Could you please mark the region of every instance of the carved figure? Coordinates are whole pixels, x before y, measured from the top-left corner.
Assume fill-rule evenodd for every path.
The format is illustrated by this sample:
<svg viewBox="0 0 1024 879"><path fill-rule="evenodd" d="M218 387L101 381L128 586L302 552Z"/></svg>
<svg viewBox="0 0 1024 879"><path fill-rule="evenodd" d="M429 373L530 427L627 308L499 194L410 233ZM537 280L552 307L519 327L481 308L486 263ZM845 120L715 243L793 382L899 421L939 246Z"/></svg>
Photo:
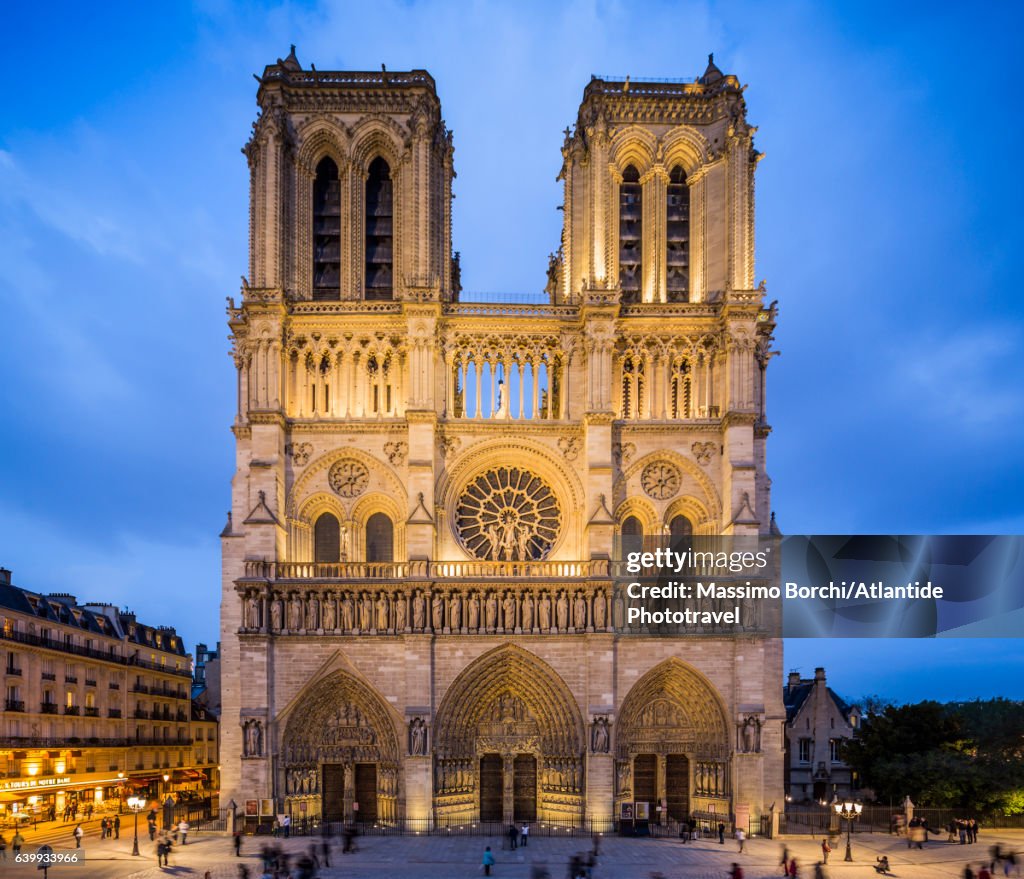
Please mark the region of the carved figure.
<svg viewBox="0 0 1024 879"><path fill-rule="evenodd" d="M336 628L337 620L337 615L336 602L333 595L329 595L324 601L323 612L323 627L325 631L331 632Z"/></svg>
<svg viewBox="0 0 1024 879"><path fill-rule="evenodd" d="M376 629L380 632L384 632L388 630L389 614L389 600L386 592L381 591L376 604Z"/></svg>
<svg viewBox="0 0 1024 879"><path fill-rule="evenodd" d="M551 599L546 591L542 593L539 605L539 618L541 631L546 633L551 629Z"/></svg>
<svg viewBox="0 0 1024 879"><path fill-rule="evenodd" d="M605 629L606 623L606 599L604 591L600 590L596 594L594 598L593 616L595 629L601 631Z"/></svg>
<svg viewBox="0 0 1024 879"><path fill-rule="evenodd" d="M255 629L259 628L258 609L258 599L254 596L248 596L245 601L245 622L244 624L247 629Z"/></svg>
<svg viewBox="0 0 1024 879"><path fill-rule="evenodd" d="M431 601L432 621L433 631L439 632L443 629L444 607L444 599L442 593L438 591L433 593Z"/></svg>
<svg viewBox="0 0 1024 879"><path fill-rule="evenodd" d="M503 602L503 622L506 633L514 630L516 619L516 600L512 592L508 592Z"/></svg>
<svg viewBox="0 0 1024 879"><path fill-rule="evenodd" d="M581 592L577 591L574 602L574 625L577 630L581 630L586 628L587 606L586 601Z"/></svg>
<svg viewBox="0 0 1024 879"><path fill-rule="evenodd" d="M498 603L494 593L488 593L485 602L485 624L488 631L492 631L496 628L497 622L497 607Z"/></svg>
<svg viewBox="0 0 1024 879"><path fill-rule="evenodd" d="M371 628L371 621L373 613L372 601L367 592L364 591L361 595L359 605L359 627L362 632L368 632Z"/></svg>
<svg viewBox="0 0 1024 879"><path fill-rule="evenodd" d="M306 609L306 630L315 630L319 628L320 605L319 600L315 595L311 593L308 598Z"/></svg>
<svg viewBox="0 0 1024 879"><path fill-rule="evenodd" d="M504 418L509 416L509 404L507 388L503 380L499 380L498 384L497 405L495 412L495 418Z"/></svg>
<svg viewBox="0 0 1024 879"><path fill-rule="evenodd" d="M608 719L602 716L594 719L592 733L592 751L595 753L608 753L610 745Z"/></svg>
<svg viewBox="0 0 1024 879"><path fill-rule="evenodd" d="M533 626L533 622L534 600L531 592L526 592L522 601L521 614L521 624L523 631L530 631Z"/></svg>
<svg viewBox="0 0 1024 879"><path fill-rule="evenodd" d="M461 619L462 601L461 594L456 591L451 594L448 606L448 615L449 625L453 632L457 630L461 627Z"/></svg>
<svg viewBox="0 0 1024 879"><path fill-rule="evenodd" d="M406 630L408 613L407 602L404 592L397 592L395 599L395 628L396 632L402 632Z"/></svg>
<svg viewBox="0 0 1024 879"><path fill-rule="evenodd" d="M558 630L563 631L568 628L568 622L569 604L564 591L560 591L558 596L556 605L557 619Z"/></svg>
<svg viewBox="0 0 1024 879"><path fill-rule="evenodd" d="M273 631L281 631L283 627L283 599L277 598L272 602L271 611L271 626Z"/></svg>
<svg viewBox="0 0 1024 879"><path fill-rule="evenodd" d="M413 627L415 631L422 631L426 625L426 603L421 590L416 590L413 600Z"/></svg>
<svg viewBox="0 0 1024 879"><path fill-rule="evenodd" d="M345 591L341 604L341 618L343 631L350 632L355 628L355 612L353 599L351 593Z"/></svg>
<svg viewBox="0 0 1024 879"><path fill-rule="evenodd" d="M261 722L255 719L247 719L244 724L244 756L251 757L261 757L263 754L263 745L262 726Z"/></svg>
<svg viewBox="0 0 1024 879"><path fill-rule="evenodd" d="M426 731L426 725L424 719L416 717L410 721L410 754L414 756L423 756L427 754Z"/></svg>
<svg viewBox="0 0 1024 879"><path fill-rule="evenodd" d="M468 605L468 626L470 631L474 632L478 630L480 622L480 600L477 592L472 592L469 598Z"/></svg>
<svg viewBox="0 0 1024 879"><path fill-rule="evenodd" d="M302 600L294 593L289 602L288 611L288 628L293 631L297 630L302 626L303 613Z"/></svg>

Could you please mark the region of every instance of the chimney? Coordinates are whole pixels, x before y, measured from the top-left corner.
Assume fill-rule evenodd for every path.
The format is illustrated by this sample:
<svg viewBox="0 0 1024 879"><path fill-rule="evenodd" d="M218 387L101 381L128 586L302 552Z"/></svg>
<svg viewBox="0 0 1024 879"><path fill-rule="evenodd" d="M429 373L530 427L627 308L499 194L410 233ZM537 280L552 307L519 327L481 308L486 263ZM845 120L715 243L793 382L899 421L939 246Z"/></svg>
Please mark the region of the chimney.
<svg viewBox="0 0 1024 879"><path fill-rule="evenodd" d="M797 671L790 671L788 678L788 683L787 685L788 689L792 689L800 685L801 681L800 673Z"/></svg>
<svg viewBox="0 0 1024 879"><path fill-rule="evenodd" d="M825 682L825 671L824 667L817 667L815 670L815 682Z"/></svg>
<svg viewBox="0 0 1024 879"><path fill-rule="evenodd" d="M12 580L11 579L12 574L10 570L5 568L0 568L0 585L11 585Z"/></svg>

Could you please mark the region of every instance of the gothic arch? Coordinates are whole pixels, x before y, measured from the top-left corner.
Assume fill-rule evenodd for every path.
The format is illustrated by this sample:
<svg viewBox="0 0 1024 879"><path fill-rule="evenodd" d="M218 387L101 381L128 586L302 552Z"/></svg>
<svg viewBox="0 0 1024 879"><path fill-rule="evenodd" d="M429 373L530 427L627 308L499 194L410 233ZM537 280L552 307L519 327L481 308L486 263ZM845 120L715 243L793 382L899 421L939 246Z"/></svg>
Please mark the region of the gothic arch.
<svg viewBox="0 0 1024 879"><path fill-rule="evenodd" d="M379 492L372 492L359 499L352 509L352 519L355 525L356 559L363 560L367 559L366 540L366 528L368 520L376 513L382 513L388 516L392 521L394 540L393 549L395 562L406 559L406 530L405 526L408 512L403 510L392 496Z"/></svg>
<svg viewBox="0 0 1024 879"><path fill-rule="evenodd" d="M504 644L478 657L458 675L444 695L435 720L434 748L439 758L471 758L488 749L505 750L500 735L488 735L490 714L507 696L509 705L514 700L536 724L536 732L511 739L507 744L517 752L533 750L540 755L578 758L584 751L583 723L577 703L565 682L548 664L533 654L513 644Z"/></svg>
<svg viewBox="0 0 1024 879"><path fill-rule="evenodd" d="M613 488L613 498L620 504L628 495L633 485L636 493L643 492L639 485L639 479L646 466L657 461L666 461L678 467L683 475L690 478L703 492L703 498L688 496L690 505L705 511L700 523L716 529L722 517L720 496L711 478L699 465L674 451L663 449L644 456L633 463L618 476ZM680 489L686 498L684 482ZM673 504L679 503L676 499L672 499Z"/></svg>
<svg viewBox="0 0 1024 879"><path fill-rule="evenodd" d="M584 506L583 488L576 473L566 466L564 460L543 444L527 438L506 436L501 438L482 440L460 455L451 467L443 472L437 483L435 496L443 506L450 526L453 543L464 552L456 530L456 513L459 497L466 485L476 476L491 467L508 465L513 456L518 467L534 472L549 484L564 512ZM582 522L577 517L567 516L563 517L562 529L546 557L551 560L562 558L579 558Z"/></svg>
<svg viewBox="0 0 1024 879"><path fill-rule="evenodd" d="M365 174L372 161L379 156L387 162L393 179L396 183L396 189L403 151L403 133L396 125L376 118L370 118L358 124L353 132L351 152L353 167Z"/></svg>
<svg viewBox="0 0 1024 879"><path fill-rule="evenodd" d="M395 720L385 701L371 685L342 670L336 670L311 683L295 697L278 718L276 725L280 735L277 788L279 796L294 797L318 796L321 788L320 767L324 764L341 764L349 768L356 763L375 763L385 772L397 778L401 760L400 739Z"/></svg>
<svg viewBox="0 0 1024 879"><path fill-rule="evenodd" d="M615 510L614 516L617 533L621 533L622 524L630 515L636 518L642 523L644 535L649 536L658 536L661 531L661 521L652 503L646 499L635 496L631 496L622 501Z"/></svg>
<svg viewBox="0 0 1024 879"><path fill-rule="evenodd" d="M320 515L327 513L334 515L343 527L348 515L345 506L337 496L322 490L311 495L302 502L295 516L288 516L287 520L289 532L289 558L293 560L314 560L314 551L313 530L316 522ZM344 541L341 542L342 550L346 549Z"/></svg>
<svg viewBox="0 0 1024 879"><path fill-rule="evenodd" d="M623 701L616 721L615 750L618 759L627 760L637 753L684 753L693 758L719 760L729 758L730 738L725 709L720 696L710 681L692 667L673 657L665 660L650 670L633 685Z"/></svg>
<svg viewBox="0 0 1024 879"><path fill-rule="evenodd" d="M316 119L302 128L299 133L300 146L296 158L296 163L310 178L314 175L317 164L326 156L332 158L342 173L347 163L346 155L348 151L348 137L343 128L326 119Z"/></svg>
<svg viewBox="0 0 1024 879"><path fill-rule="evenodd" d="M693 128L685 126L676 126L667 134L662 142L665 168L669 171L677 164L683 167L688 178L710 161L708 142L702 134Z"/></svg>
<svg viewBox="0 0 1024 879"><path fill-rule="evenodd" d="M327 453L311 462L290 489L286 508L288 517L297 517L296 512L306 501L307 492L327 493L330 489L326 486L313 488L315 482L323 473L326 480L326 473L335 462L347 458L355 459L364 465L373 477L378 478L378 486L375 490L372 481L368 487L367 492L379 491L395 499L406 497L406 492L399 478L391 467L372 455L355 448L342 448Z"/></svg>
<svg viewBox="0 0 1024 879"><path fill-rule="evenodd" d="M657 138L648 129L637 126L629 126L616 133L609 146L610 163L619 176L631 163L637 170L641 178L651 169L657 150Z"/></svg>

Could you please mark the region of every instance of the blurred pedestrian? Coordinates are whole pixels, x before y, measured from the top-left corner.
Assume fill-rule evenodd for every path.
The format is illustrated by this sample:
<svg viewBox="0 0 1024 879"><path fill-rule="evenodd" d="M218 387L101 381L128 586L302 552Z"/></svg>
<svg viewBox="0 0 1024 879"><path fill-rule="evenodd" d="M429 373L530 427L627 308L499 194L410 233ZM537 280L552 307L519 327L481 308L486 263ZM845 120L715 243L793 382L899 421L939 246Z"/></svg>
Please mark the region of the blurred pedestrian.
<svg viewBox="0 0 1024 879"><path fill-rule="evenodd" d="M487 846L483 854L482 863L484 874L486 876L491 876L491 869L495 864L495 859L491 850L490 846Z"/></svg>

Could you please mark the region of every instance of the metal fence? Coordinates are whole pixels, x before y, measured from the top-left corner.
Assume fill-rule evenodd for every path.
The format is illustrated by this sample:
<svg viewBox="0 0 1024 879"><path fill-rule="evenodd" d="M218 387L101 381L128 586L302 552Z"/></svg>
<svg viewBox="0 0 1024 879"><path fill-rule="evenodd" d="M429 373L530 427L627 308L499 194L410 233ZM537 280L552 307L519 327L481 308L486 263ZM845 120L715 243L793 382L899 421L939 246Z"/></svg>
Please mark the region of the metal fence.
<svg viewBox="0 0 1024 879"><path fill-rule="evenodd" d="M832 835L847 832L847 822L841 819L828 807L808 807L804 808L788 808L780 817L779 832L787 834ZM1024 828L1024 815L977 814L967 810L928 808L914 808L914 816L927 820L930 839L944 838L947 833L946 829L952 821L959 819L976 818L982 828ZM901 834L904 828L905 812L898 806L865 805L859 818L853 822L850 829L853 834L874 833Z"/></svg>

